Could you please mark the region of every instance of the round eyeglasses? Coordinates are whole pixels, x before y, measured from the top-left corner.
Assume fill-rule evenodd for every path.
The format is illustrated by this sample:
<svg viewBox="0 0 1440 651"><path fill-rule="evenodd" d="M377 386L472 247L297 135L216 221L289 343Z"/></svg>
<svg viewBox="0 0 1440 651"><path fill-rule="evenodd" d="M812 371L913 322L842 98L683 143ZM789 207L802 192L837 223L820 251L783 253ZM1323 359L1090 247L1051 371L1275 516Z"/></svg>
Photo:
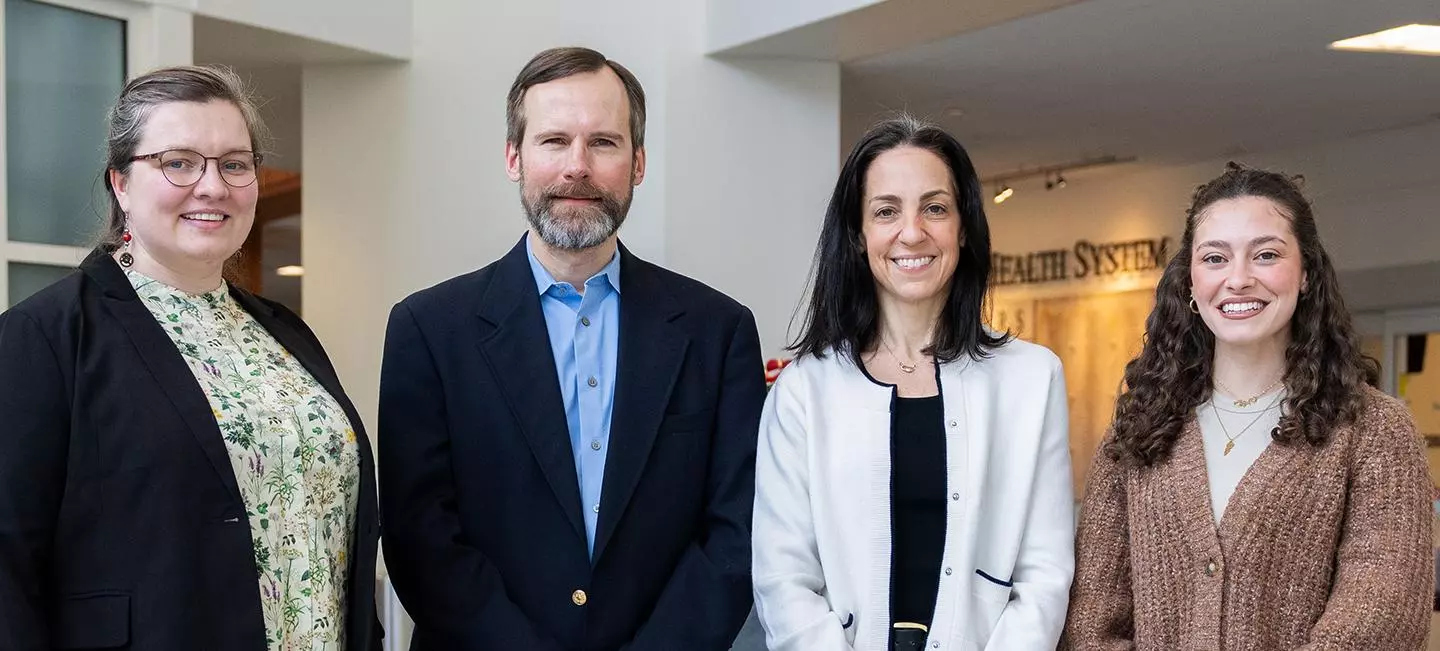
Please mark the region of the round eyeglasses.
<svg viewBox="0 0 1440 651"><path fill-rule="evenodd" d="M160 170L170 183L178 187L187 187L198 183L204 175L210 161L216 161L220 177L227 185L237 188L244 188L256 182L258 168L263 156L251 151L233 151L217 157L206 157L197 152L184 149L172 149L145 155L132 156L131 161L152 160L158 161Z"/></svg>

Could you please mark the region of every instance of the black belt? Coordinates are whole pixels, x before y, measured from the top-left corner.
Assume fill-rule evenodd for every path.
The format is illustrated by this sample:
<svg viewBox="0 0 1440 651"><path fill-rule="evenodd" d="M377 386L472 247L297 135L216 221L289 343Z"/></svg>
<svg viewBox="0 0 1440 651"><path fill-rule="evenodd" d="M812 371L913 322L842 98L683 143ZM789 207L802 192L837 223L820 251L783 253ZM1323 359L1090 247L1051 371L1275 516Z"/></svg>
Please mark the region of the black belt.
<svg viewBox="0 0 1440 651"><path fill-rule="evenodd" d="M922 624L910 622L897 622L893 625L892 638L892 651L920 651L924 646L928 633L928 627Z"/></svg>

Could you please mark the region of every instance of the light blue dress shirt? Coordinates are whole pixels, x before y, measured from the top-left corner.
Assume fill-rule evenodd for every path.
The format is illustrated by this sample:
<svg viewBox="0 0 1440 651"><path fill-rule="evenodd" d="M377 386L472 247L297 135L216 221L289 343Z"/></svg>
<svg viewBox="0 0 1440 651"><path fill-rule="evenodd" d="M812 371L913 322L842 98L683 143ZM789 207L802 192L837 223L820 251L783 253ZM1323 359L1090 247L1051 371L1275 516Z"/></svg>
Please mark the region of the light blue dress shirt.
<svg viewBox="0 0 1440 651"><path fill-rule="evenodd" d="M602 270L586 281L583 295L567 282L557 281L536 258L527 237L527 253L539 294L558 377L582 502L582 509L589 552L593 555L613 410L618 348L620 273L618 251Z"/></svg>

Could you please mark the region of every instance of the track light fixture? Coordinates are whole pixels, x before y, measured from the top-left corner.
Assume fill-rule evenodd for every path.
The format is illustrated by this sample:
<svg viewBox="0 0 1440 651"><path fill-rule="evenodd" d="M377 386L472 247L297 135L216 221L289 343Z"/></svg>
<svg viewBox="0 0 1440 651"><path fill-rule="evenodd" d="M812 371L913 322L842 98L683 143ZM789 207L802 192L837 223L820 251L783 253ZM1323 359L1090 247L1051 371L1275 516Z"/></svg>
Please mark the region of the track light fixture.
<svg viewBox="0 0 1440 651"><path fill-rule="evenodd" d="M1045 181L1045 189L1050 190L1067 187L1068 183L1062 173L1068 171L1133 162L1138 159L1133 156L1122 157L1111 155L1106 155L1075 160L1053 165L1049 165L1033 168L1023 168L981 179L982 184L997 187L993 200L997 204L1003 203L1015 193L1011 184L1024 179L1043 177Z"/></svg>

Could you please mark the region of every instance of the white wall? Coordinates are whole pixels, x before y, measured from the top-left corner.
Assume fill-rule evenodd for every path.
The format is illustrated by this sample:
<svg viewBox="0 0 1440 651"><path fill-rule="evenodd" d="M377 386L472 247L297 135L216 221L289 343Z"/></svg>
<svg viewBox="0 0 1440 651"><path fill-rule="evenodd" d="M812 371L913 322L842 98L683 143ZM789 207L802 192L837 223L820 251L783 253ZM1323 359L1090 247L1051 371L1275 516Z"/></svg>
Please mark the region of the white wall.
<svg viewBox="0 0 1440 651"><path fill-rule="evenodd" d="M601 5L570 0L540 0L525 3L417 3L414 15L414 47L409 64L310 65L304 73L305 317L325 343L361 413L373 423L385 315L394 303L413 291L482 266L505 254L526 228L516 188L504 175L504 102L515 73L536 52L554 45L577 44L596 48L629 67L646 87L648 168L620 237L635 254L705 281L753 308L760 324L766 354L777 355L808 264L816 228L837 169L839 97L838 65L809 62L722 62L703 57L704 0L649 0Z"/></svg>
<svg viewBox="0 0 1440 651"><path fill-rule="evenodd" d="M411 44L410 36L411 0L208 0L141 0L187 10L195 14L253 26L395 58L404 58L409 55Z"/></svg>
<svg viewBox="0 0 1440 651"><path fill-rule="evenodd" d="M306 319L324 343L342 381L366 424L375 425L381 347L389 307L398 294L394 280L402 263L391 248L392 233L425 222L427 214L413 209L414 175L396 172L412 166L407 69L401 64L363 64L307 70L304 75L303 130L304 168L302 259L306 267L303 290L303 309ZM422 265L430 258L422 257L415 262Z"/></svg>
<svg viewBox="0 0 1440 651"><path fill-rule="evenodd" d="M685 73L691 83L677 92L679 107L672 112L673 128L671 181L667 189L667 254L674 269L707 282L749 306L755 314L765 357L777 357L794 333L789 331L791 316L802 293L829 194L838 173L838 65L826 62L726 61L703 60Z"/></svg>
<svg viewBox="0 0 1440 651"><path fill-rule="evenodd" d="M824 20L858 9L881 3L888 0L791 0L780 2L769 0L707 0L706 43L708 51L716 52L772 36L806 25Z"/></svg>
<svg viewBox="0 0 1440 651"><path fill-rule="evenodd" d="M705 281L750 307L756 317L765 357L782 357L792 313L802 294L821 220L839 168L839 65L833 62L760 59L719 60L703 57L698 40L678 29L673 35L668 75L668 178L665 201L667 258L673 269ZM698 16L684 22L697 32L705 22Z"/></svg>
<svg viewBox="0 0 1440 651"><path fill-rule="evenodd" d="M262 102L260 110L273 141L264 161L265 165L289 171L300 172L303 162L303 153L302 67L297 64L285 65L235 65L236 72L242 76Z"/></svg>
<svg viewBox="0 0 1440 651"><path fill-rule="evenodd" d="M193 44L190 13L158 2L139 11L135 19L138 29L132 31L133 39L127 43L127 54L130 59L130 72L133 77L153 68L175 65L187 65L192 63Z"/></svg>

